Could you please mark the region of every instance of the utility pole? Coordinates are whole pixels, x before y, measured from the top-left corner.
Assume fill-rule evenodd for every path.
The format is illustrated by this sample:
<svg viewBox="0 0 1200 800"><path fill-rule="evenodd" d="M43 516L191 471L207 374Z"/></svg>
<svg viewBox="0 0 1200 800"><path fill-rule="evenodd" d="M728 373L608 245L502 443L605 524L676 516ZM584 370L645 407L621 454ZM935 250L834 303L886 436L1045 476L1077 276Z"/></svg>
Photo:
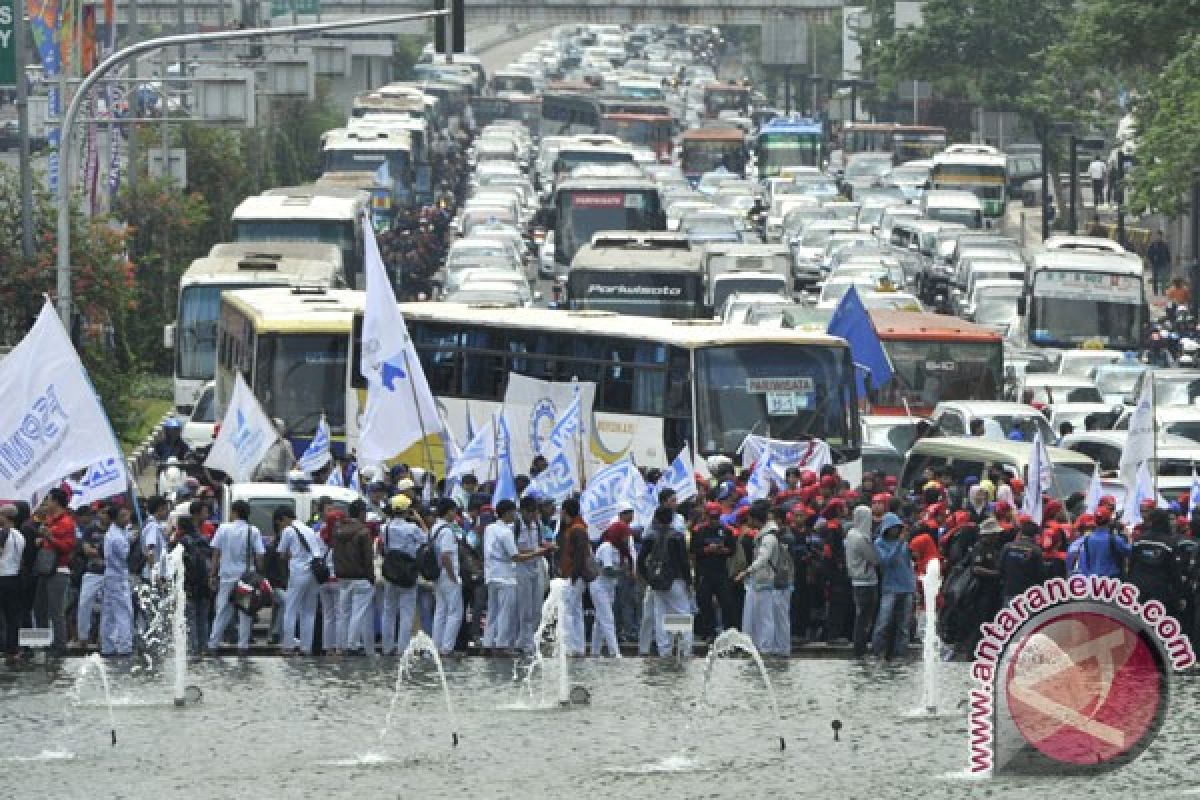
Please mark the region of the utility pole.
<svg viewBox="0 0 1200 800"><path fill-rule="evenodd" d="M129 122L127 130L127 178L129 196L136 209L138 201L138 164L137 141L137 122ZM130 118L135 119L141 116L138 106L138 59L134 58L129 65L130 91L126 98ZM138 14L138 0L129 0L128 11L128 41L126 46L137 44L140 38Z"/></svg>
<svg viewBox="0 0 1200 800"><path fill-rule="evenodd" d="M28 107L27 50L27 24L25 16L25 0L14 0L14 48L16 55L16 69L15 73L20 165L19 172L21 199L22 253L27 261L34 257L32 177Z"/></svg>

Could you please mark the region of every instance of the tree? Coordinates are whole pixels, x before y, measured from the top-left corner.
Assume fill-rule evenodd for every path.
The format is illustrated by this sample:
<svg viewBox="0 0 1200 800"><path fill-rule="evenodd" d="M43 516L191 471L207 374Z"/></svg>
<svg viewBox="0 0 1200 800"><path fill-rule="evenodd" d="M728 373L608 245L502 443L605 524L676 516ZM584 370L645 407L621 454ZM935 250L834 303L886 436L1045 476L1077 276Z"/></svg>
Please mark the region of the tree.
<svg viewBox="0 0 1200 800"><path fill-rule="evenodd" d="M128 383L139 369L128 339L130 321L137 316L137 297L134 264L126 257L126 230L112 226L107 218L88 218L75 207L71 215L71 285L77 316L72 328L77 347L116 430L121 431L130 419ZM0 341L12 346L28 331L46 298L56 291L57 240L55 230L57 216L53 198L39 186L35 186L34 226L35 256L28 261L22 256L19 178L13 169L0 165Z"/></svg>
<svg viewBox="0 0 1200 800"><path fill-rule="evenodd" d="M1073 15L1068 44L1072 50L1073 64L1097 66L1121 72L1131 78L1152 76L1164 68L1173 57L1187 47L1186 38L1200 31L1200 0L1088 0L1079 6L1077 14Z"/></svg>
<svg viewBox="0 0 1200 800"><path fill-rule="evenodd" d="M1131 175L1132 187L1131 208L1136 212L1151 210L1175 217L1184 210L1185 197L1197 179L1193 171L1200 167L1200 139L1195 133L1200 123L1200 88L1195 77L1200 71L1200 35L1191 35L1181 42L1183 49L1170 59L1161 73L1146 85L1135 104L1138 131L1137 164Z"/></svg>
<svg viewBox="0 0 1200 800"><path fill-rule="evenodd" d="M879 72L910 79L931 81L943 89L964 93L981 104L997 109L1024 110L1028 107L1029 90L1039 77L1033 70L1044 66L1047 51L1064 37L1066 20L1074 5L1073 0L1044 0L1035 4L1022 0L929 0L923 6L923 25L918 28L907 28L880 42L871 55L872 63Z"/></svg>

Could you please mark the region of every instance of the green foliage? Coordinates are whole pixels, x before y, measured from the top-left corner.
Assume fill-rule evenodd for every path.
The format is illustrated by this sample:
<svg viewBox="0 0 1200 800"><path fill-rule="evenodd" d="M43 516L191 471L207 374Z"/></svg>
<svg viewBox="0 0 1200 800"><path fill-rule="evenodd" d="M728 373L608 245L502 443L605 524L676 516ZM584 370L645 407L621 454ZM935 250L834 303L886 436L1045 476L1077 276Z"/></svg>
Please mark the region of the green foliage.
<svg viewBox="0 0 1200 800"><path fill-rule="evenodd" d="M1200 72L1200 36L1194 35L1181 42L1184 48L1167 63L1165 69L1149 83L1136 105L1139 132L1138 165L1132 175L1133 190L1131 204L1135 213L1146 210L1159 211L1169 216L1176 216L1184 210L1185 196L1197 180L1196 170L1200 168L1200 138L1195 134L1200 126L1200 89L1195 78Z"/></svg>
<svg viewBox="0 0 1200 800"><path fill-rule="evenodd" d="M401 34L396 37L394 53L392 60L392 71L398 80L404 81L414 79L413 67L418 62L426 42L430 41L430 36L414 34Z"/></svg>
<svg viewBox="0 0 1200 800"><path fill-rule="evenodd" d="M1071 25L1069 45L1073 51L1074 64L1101 65L1109 69L1124 72L1130 77L1141 75L1149 77L1163 68L1178 53L1187 48L1186 39L1200 27L1200 0L1088 0L1080 5Z"/></svg>

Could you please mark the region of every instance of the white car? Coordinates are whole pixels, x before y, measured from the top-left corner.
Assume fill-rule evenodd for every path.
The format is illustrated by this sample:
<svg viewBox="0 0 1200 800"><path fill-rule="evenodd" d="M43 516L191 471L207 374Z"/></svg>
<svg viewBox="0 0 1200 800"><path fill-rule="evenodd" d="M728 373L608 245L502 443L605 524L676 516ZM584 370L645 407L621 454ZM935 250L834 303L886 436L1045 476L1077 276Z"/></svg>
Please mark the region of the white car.
<svg viewBox="0 0 1200 800"><path fill-rule="evenodd" d="M210 446L215 438L216 414L215 391L215 382L210 381L205 385L196 402L191 415L182 428L181 438L193 451Z"/></svg>

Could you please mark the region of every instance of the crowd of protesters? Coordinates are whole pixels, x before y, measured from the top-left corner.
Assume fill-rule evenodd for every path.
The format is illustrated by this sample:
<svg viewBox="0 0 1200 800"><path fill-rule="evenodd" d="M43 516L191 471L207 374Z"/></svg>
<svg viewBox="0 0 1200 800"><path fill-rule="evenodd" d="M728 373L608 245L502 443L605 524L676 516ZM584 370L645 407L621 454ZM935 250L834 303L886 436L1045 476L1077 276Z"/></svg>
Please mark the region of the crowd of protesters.
<svg viewBox="0 0 1200 800"><path fill-rule="evenodd" d="M1083 495L1043 500L1041 520L1023 514L1025 484L1001 471L952 483L950 476L927 472L915 486L898 486L895 477L870 473L852 487L829 465L818 471L790 468L766 498L748 499L749 473L719 461L712 477L696 478L696 495L679 504L672 488L660 490L654 515L640 524L632 501L604 525L588 525L575 497L560 503L528 493L529 475L517 476L518 499L491 503L491 487L468 475L444 492L425 485L423 471L402 466L367 474L364 499L344 507L322 497L311 520L296 520L290 507L277 508L267 524L253 525L249 506L236 502L223 516L211 489L190 478L172 498L146 502L140 527L124 503L69 510L68 492L55 488L33 512L23 504L0 505L0 642L9 661L20 658L16 629L36 624L53 630L52 653L97 646L104 655L128 655L144 633L151 605L171 578L164 552L182 545L191 645L196 655L231 646L244 654L256 636L286 654L401 653L417 627L431 635L442 653L530 654L537 645L534 638L551 578L564 578L562 640L570 656L673 652L674 642L662 625L666 614L694 614L694 638L706 642L726 628L741 628L766 655L788 656L798 644L850 645L854 657L904 658L918 634L914 611L922 602L917 582L935 559L945 578L937 631L949 653L970 657L980 629L1011 597L1048 578L1076 573L1123 577L1179 618L1187 634L1196 629L1200 558L1195 535L1200 516L1146 505L1142 524L1124 527L1110 496L1087 512ZM248 571L260 573L270 584L269 609L247 614L236 602L237 587ZM644 476L651 487L662 477L652 468Z"/></svg>

